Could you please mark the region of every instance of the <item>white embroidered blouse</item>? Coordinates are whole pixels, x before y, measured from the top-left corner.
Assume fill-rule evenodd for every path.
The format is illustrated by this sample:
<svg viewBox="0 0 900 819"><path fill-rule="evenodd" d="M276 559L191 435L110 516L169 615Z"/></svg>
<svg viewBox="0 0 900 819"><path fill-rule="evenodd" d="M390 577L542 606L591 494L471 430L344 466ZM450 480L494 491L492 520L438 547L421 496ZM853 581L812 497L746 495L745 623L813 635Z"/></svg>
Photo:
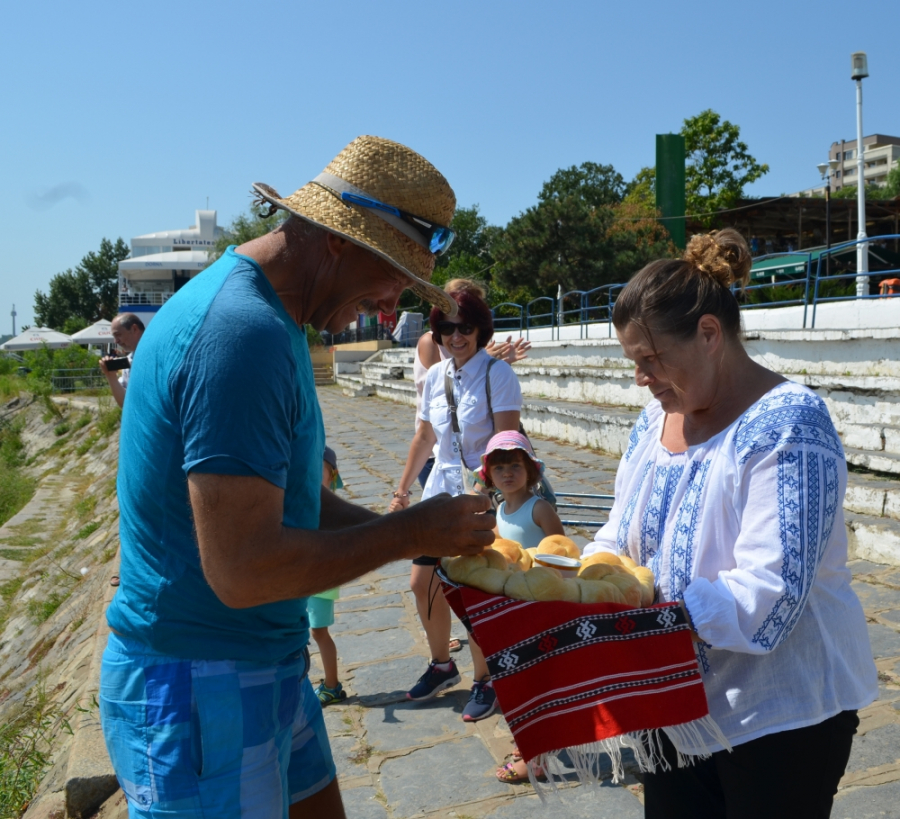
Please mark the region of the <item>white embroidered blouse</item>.
<svg viewBox="0 0 900 819"><path fill-rule="evenodd" d="M843 449L824 403L810 389L785 381L767 393L727 429L682 453L670 453L660 442L665 414L654 399L640 415L617 473L614 505L608 522L585 549L585 555L601 550L625 553L654 571L659 601L683 600L703 643L696 646L711 715L733 745L769 734L816 724L844 710L861 708L878 697L877 679L862 608L850 586L843 504L847 475Z"/></svg>

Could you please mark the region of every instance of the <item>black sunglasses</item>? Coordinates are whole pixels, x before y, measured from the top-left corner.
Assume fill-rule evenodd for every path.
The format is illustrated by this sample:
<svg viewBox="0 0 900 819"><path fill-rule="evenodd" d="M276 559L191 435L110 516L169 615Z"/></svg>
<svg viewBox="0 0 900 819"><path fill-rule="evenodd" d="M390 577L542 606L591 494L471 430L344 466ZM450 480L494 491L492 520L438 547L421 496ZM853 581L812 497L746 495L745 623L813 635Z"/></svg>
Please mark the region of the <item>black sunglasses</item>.
<svg viewBox="0 0 900 819"><path fill-rule="evenodd" d="M423 244L434 254L443 254L451 246L456 234L449 228L435 223L370 197L344 191L340 195L341 200L358 206L390 213L412 227L424 240Z"/></svg>
<svg viewBox="0 0 900 819"><path fill-rule="evenodd" d="M442 321L437 323L436 328L439 335L448 337L452 336L454 332L458 331L462 336L469 336L478 329L473 325L468 323L455 323L451 321Z"/></svg>

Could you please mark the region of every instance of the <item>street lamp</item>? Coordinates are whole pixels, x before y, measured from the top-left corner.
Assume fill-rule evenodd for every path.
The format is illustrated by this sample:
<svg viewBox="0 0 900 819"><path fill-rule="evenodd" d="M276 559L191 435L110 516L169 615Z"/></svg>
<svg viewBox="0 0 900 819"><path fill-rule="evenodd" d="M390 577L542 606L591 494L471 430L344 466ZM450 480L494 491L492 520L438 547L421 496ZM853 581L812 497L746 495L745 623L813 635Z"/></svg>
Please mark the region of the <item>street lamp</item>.
<svg viewBox="0 0 900 819"><path fill-rule="evenodd" d="M857 238L861 242L857 246L857 265L856 290L857 298L868 294L868 247L864 240L866 239L864 157L862 118L862 80L869 76L867 65L867 56L865 52L856 52L851 55L852 68L851 77L856 83L857 113L857 175L858 197L858 217L859 229Z"/></svg>
<svg viewBox="0 0 900 819"><path fill-rule="evenodd" d="M837 169L841 164L839 159L831 159L826 163L817 164L821 177L825 182L826 214L826 227L825 231L826 249L826 275L830 275L830 256L831 234L831 211L830 207L831 191L831 179Z"/></svg>

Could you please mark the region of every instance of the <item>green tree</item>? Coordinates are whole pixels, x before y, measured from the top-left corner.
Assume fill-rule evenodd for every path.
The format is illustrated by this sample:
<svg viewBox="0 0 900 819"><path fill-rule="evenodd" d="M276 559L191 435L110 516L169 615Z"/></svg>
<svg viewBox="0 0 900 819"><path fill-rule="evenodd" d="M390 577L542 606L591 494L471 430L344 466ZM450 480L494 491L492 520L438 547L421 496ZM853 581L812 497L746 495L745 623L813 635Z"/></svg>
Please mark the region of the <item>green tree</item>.
<svg viewBox="0 0 900 819"><path fill-rule="evenodd" d="M643 167L632 181L628 183L623 202L632 203L651 210L656 211L656 167Z"/></svg>
<svg viewBox="0 0 900 819"><path fill-rule="evenodd" d="M118 263L129 256L130 248L120 237L114 244L104 237L98 252L89 252L74 269L69 269L52 277L47 294L39 290L35 292L34 314L38 325L51 327L58 330L77 325L84 327L102 318L112 319L118 310Z"/></svg>
<svg viewBox="0 0 900 819"><path fill-rule="evenodd" d="M560 284L564 290L589 289L615 281L615 252L607 237L615 218L615 206L621 202L626 189L625 181L612 166L586 162L581 165L559 170L544 185L538 197L538 203L510 221L495 243L496 275L499 284L509 292L524 288L538 295L554 294Z"/></svg>
<svg viewBox="0 0 900 819"><path fill-rule="evenodd" d="M687 158L686 173L686 205L688 214L712 214L717 210L731 208L742 195L744 187L770 171L768 164L759 164L749 152L748 147L740 138L740 127L725 120L713 110L708 109L695 116L685 119L681 134L685 137Z"/></svg>
<svg viewBox="0 0 900 819"><path fill-rule="evenodd" d="M229 246L242 244L265 235L279 226L292 215L280 208L271 217L263 218L261 214L268 211L269 206L262 207L254 205L250 207L248 212L237 216L216 242L209 256L210 264L226 251Z"/></svg>
<svg viewBox="0 0 900 819"><path fill-rule="evenodd" d="M880 200L893 199L900 196L900 163L888 173L884 186L869 184L865 186L865 196L867 200ZM846 184L838 190L832 192L832 197L838 199L856 199L858 190L856 184Z"/></svg>

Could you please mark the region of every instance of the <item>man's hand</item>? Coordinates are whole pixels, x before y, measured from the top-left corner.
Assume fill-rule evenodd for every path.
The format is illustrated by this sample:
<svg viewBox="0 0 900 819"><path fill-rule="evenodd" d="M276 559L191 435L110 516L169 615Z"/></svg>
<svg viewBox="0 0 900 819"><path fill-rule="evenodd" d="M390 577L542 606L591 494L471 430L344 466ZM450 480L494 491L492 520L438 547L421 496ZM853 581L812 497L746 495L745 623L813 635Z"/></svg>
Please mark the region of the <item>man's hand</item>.
<svg viewBox="0 0 900 819"><path fill-rule="evenodd" d="M112 356L105 356L99 360L98 365L101 372L104 376L109 376L111 373L106 366L106 362L112 358Z"/></svg>
<svg viewBox="0 0 900 819"><path fill-rule="evenodd" d="M404 530L409 532L410 556L415 557L423 554L434 557L478 554L493 543L495 538L493 530L495 518L484 513L491 509L491 501L484 495L463 495L452 497L448 494L443 493L419 503L396 516L398 521L402 520Z"/></svg>

